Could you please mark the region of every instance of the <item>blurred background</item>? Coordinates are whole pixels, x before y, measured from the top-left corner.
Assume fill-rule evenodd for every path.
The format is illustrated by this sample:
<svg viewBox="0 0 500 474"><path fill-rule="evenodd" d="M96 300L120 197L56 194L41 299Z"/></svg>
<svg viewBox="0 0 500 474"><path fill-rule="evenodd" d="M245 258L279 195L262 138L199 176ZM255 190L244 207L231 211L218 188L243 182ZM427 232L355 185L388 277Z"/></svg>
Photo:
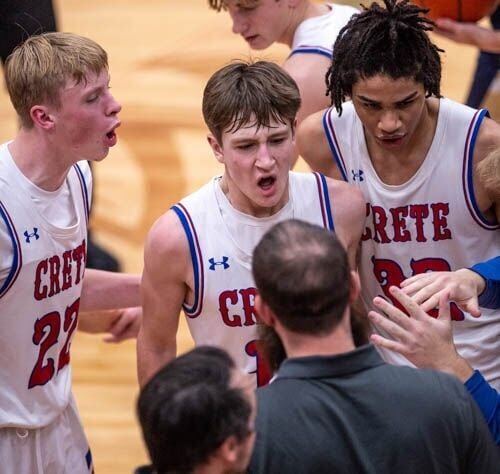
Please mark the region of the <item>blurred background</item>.
<svg viewBox="0 0 500 474"><path fill-rule="evenodd" d="M109 54L112 93L123 106L118 145L112 149L108 158L94 167L95 190L92 222L95 240L118 257L124 271L141 273L142 269L142 250L146 234L152 223L174 203L222 171L212 154L206 141L206 131L201 114L201 96L206 81L215 70L235 58L258 58L282 62L289 52L285 46L274 46L263 52L251 52L244 41L231 33L231 24L228 14L211 11L204 0L119 0L54 0L59 29L86 35L101 44ZM147 461L135 418L135 400L137 395L135 341L114 345L104 344L99 337L79 333L72 346L74 390L93 454L97 474L130 473L138 465ZM462 102L466 97L477 54L477 49L435 37L435 41L447 52L443 56L444 69L442 94ZM0 144L13 137L17 122L0 75ZM499 118L499 90L494 83L485 103L494 117ZM193 345L182 317L179 350L184 351ZM308 170L304 162L299 162L297 169ZM338 1L359 6L359 1Z"/></svg>

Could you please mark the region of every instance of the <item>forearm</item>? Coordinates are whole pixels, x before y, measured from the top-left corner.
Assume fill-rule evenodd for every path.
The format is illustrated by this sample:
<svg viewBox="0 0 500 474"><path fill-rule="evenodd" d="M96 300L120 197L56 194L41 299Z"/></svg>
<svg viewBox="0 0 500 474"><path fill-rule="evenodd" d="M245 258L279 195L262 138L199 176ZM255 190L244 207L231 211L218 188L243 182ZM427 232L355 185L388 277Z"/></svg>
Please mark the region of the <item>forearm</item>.
<svg viewBox="0 0 500 474"><path fill-rule="evenodd" d="M465 382L465 386L480 408L482 413L486 420L489 428L493 435L496 443L500 445L500 395L494 388L489 385L479 371L475 371Z"/></svg>
<svg viewBox="0 0 500 474"><path fill-rule="evenodd" d="M483 307L493 309L500 308L500 257L496 257L485 262L480 263L473 266L470 269L482 277L485 282L485 288L479 296L479 305Z"/></svg>
<svg viewBox="0 0 500 474"><path fill-rule="evenodd" d="M138 381L141 388L152 378L155 373L176 356L176 343L166 343L163 345L153 344L145 335L142 329L139 332L137 339L137 365Z"/></svg>
<svg viewBox="0 0 500 474"><path fill-rule="evenodd" d="M81 311L95 311L140 306L140 276L133 274L115 273L98 270L86 269L82 290L80 308Z"/></svg>

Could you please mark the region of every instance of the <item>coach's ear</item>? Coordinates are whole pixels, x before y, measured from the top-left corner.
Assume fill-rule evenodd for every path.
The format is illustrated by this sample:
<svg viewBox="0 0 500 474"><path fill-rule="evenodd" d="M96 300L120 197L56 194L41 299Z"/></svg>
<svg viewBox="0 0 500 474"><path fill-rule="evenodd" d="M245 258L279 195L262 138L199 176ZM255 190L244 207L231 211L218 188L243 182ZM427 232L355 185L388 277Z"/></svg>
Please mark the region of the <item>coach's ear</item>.
<svg viewBox="0 0 500 474"><path fill-rule="evenodd" d="M359 276L358 272L356 271L351 270L350 273L350 278L351 282L350 293L349 302L352 303L357 300L358 297L360 293L360 288L361 288Z"/></svg>
<svg viewBox="0 0 500 474"><path fill-rule="evenodd" d="M276 319L273 312L269 307L262 299L258 293L257 293L255 297L254 306L256 312L261 322L269 326L274 327Z"/></svg>
<svg viewBox="0 0 500 474"><path fill-rule="evenodd" d="M224 156L222 147L217 140L210 132L207 136L207 138L208 142L213 151L214 155L216 158L220 163L224 163Z"/></svg>

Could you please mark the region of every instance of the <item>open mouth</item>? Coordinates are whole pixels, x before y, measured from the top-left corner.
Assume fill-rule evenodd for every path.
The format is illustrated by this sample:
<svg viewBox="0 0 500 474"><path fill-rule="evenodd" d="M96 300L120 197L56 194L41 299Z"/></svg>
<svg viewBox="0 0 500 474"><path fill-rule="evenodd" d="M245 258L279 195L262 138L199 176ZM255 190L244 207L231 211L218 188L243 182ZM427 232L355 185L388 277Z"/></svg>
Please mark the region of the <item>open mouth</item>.
<svg viewBox="0 0 500 474"><path fill-rule="evenodd" d="M276 181L276 178L271 176L268 177L264 177L259 179L258 181L258 185L261 189L266 190L270 190Z"/></svg>
<svg viewBox="0 0 500 474"><path fill-rule="evenodd" d="M117 143L117 139L116 128L120 127L120 122L119 122L114 126L107 132L105 136L106 136L107 145L109 146L113 146Z"/></svg>

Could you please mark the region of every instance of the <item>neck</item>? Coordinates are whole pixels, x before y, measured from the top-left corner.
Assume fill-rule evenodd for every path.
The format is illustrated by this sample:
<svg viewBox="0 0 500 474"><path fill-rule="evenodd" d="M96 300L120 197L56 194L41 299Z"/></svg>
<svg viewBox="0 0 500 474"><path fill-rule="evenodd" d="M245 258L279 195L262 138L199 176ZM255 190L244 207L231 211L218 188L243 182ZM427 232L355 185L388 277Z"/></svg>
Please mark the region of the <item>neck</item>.
<svg viewBox="0 0 500 474"><path fill-rule="evenodd" d="M329 12L330 8L327 4L321 3L313 3L309 1L302 2L290 11L290 22L288 27L282 37L276 42L284 44L291 48L293 43L293 40L296 30L301 23L306 20L313 17L320 16Z"/></svg>
<svg viewBox="0 0 500 474"><path fill-rule="evenodd" d="M352 351L355 347L350 326L350 317L348 312L344 316L340 324L333 329L329 334L323 336L294 333L284 328L278 323L276 326L276 330L282 341L286 351L287 357L325 356L341 354Z"/></svg>
<svg viewBox="0 0 500 474"><path fill-rule="evenodd" d="M62 185L72 164L68 164L64 159L64 154L60 153L52 147L40 134L35 128L31 129L21 128L15 138L8 146L10 152L16 165L26 178L38 187L47 191L55 191Z"/></svg>

